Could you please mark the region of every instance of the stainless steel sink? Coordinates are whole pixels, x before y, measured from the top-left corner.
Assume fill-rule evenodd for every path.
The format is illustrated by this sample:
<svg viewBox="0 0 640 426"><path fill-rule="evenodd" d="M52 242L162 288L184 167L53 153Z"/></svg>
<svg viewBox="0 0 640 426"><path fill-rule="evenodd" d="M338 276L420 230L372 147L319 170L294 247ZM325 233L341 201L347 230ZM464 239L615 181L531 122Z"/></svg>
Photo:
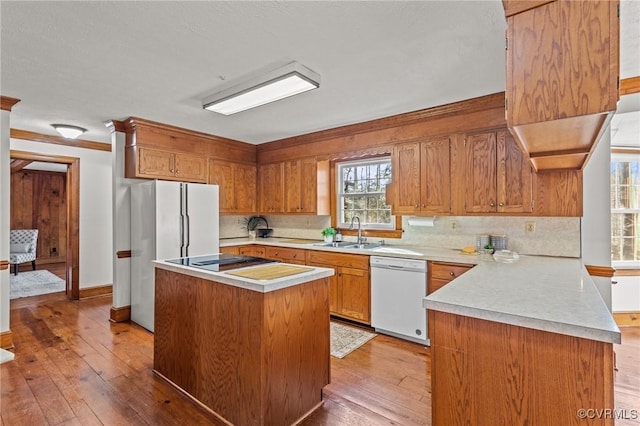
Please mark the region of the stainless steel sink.
<svg viewBox="0 0 640 426"><path fill-rule="evenodd" d="M379 243L369 243L357 244L354 242L341 241L343 242L332 242L314 243L313 246L330 247L339 248L358 249L369 250L377 248L382 245Z"/></svg>

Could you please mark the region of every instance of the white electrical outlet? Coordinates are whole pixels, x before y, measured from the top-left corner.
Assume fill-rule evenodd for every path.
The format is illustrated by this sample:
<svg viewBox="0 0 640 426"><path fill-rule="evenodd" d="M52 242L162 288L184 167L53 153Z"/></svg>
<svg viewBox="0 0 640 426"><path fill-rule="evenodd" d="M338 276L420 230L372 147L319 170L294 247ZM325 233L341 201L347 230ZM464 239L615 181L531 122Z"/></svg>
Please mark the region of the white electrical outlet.
<svg viewBox="0 0 640 426"><path fill-rule="evenodd" d="M452 230L456 230L458 225L457 226L457 221L453 220L451 221L450 222L450 229Z"/></svg>
<svg viewBox="0 0 640 426"><path fill-rule="evenodd" d="M535 233L536 227L536 223L532 221L528 221L526 222L525 223L525 234L530 235L536 234Z"/></svg>

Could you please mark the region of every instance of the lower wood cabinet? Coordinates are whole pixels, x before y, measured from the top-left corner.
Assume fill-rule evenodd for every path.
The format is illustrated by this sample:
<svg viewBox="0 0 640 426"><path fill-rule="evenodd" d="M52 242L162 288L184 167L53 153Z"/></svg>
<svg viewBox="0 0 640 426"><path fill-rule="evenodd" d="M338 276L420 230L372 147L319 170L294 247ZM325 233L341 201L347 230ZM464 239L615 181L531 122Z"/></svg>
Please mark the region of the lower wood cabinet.
<svg viewBox="0 0 640 426"><path fill-rule="evenodd" d="M305 265L306 261L306 250L282 247L271 247L269 246L265 248L265 253L264 257L271 259L279 260L286 263L299 264Z"/></svg>
<svg viewBox="0 0 640 426"><path fill-rule="evenodd" d="M371 324L371 298L370 283L369 256L327 252L310 250L307 254L307 265L319 267L331 268L335 269L335 274L330 280L330 311L333 315L366 324Z"/></svg>
<svg viewBox="0 0 640 426"><path fill-rule="evenodd" d="M444 262L440 262L430 261L428 264L428 295L434 292L469 270L475 265L467 264Z"/></svg>

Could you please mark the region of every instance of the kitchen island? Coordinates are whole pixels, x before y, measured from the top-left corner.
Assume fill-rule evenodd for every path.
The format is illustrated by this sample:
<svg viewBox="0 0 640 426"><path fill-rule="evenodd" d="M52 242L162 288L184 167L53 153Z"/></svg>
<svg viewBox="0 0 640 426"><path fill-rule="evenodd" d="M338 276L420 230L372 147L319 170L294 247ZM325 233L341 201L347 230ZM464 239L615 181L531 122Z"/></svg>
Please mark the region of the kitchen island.
<svg viewBox="0 0 640 426"><path fill-rule="evenodd" d="M424 299L423 306L429 310L429 321L431 325L432 405L432 425L472 424L476 425L521 424L614 424L613 377L614 362L613 343L620 343L620 332L590 277L579 259L522 256L517 263L484 262Z"/></svg>
<svg viewBox="0 0 640 426"><path fill-rule="evenodd" d="M239 425L293 425L322 405L322 390L329 382L329 277L334 273L332 269L305 267L297 273L279 278L261 280L238 276L234 273L270 267L262 266L222 272L213 272L156 260L154 372L170 382L224 422ZM296 268L300 266L277 264Z"/></svg>

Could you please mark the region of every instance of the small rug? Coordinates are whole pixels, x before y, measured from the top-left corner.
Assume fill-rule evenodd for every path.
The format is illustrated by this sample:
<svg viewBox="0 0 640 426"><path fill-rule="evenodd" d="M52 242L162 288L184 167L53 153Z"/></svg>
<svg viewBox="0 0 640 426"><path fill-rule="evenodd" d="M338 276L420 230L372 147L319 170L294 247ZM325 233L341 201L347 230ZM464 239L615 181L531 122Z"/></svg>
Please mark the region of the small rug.
<svg viewBox="0 0 640 426"><path fill-rule="evenodd" d="M377 334L369 332L353 327L346 326L331 321L330 326L330 351L331 355L337 358L342 358L375 337Z"/></svg>
<svg viewBox="0 0 640 426"><path fill-rule="evenodd" d="M10 275L10 299L14 299L49 293L65 291L65 281L61 279L47 270L36 270L34 271L19 272L17 276L12 273Z"/></svg>
<svg viewBox="0 0 640 426"><path fill-rule="evenodd" d="M0 364L10 361L12 361L15 357L15 355L11 352L4 349L0 348Z"/></svg>

